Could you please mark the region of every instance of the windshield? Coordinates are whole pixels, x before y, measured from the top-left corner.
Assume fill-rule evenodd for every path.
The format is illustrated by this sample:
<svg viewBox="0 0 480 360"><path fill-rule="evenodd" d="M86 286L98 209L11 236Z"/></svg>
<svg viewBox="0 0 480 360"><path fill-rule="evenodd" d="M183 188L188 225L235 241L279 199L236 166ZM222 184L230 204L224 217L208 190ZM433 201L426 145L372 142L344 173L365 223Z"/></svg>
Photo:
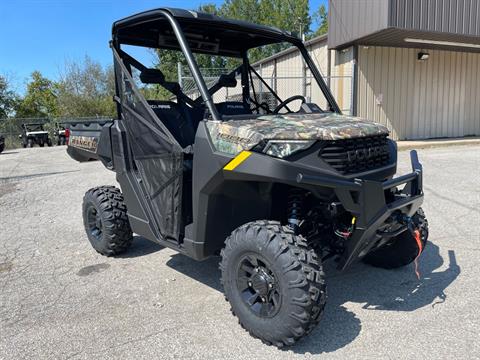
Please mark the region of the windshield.
<svg viewBox="0 0 480 360"><path fill-rule="evenodd" d="M315 77L315 70L310 67L308 60L303 57L301 52L294 48L292 44L285 42L253 48L247 51L244 58L207 54L193 53L197 65L218 113L223 117L304 112L304 104L310 105L308 112L324 112L333 110L325 94L321 89L322 80ZM121 57L128 63L139 88L148 102L167 101L179 102L193 108L205 108L197 80L193 75L182 51L169 49L143 49L147 53L141 54L136 46L127 46ZM277 61L271 55L283 50L285 60ZM127 53L133 53L138 58L145 60L142 64Z"/></svg>

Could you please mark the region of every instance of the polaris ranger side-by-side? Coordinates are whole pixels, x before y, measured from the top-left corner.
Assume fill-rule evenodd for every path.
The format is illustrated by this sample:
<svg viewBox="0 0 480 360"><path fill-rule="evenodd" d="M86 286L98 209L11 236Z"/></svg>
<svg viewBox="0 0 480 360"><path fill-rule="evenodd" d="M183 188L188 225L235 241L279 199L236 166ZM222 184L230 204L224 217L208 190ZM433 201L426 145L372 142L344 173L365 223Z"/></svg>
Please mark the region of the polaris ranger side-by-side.
<svg viewBox="0 0 480 360"><path fill-rule="evenodd" d="M22 132L19 137L21 138L23 147L25 148L27 147L31 148L36 144L43 148L46 143L49 147L52 146L52 142L49 136L49 132L44 129L44 123L27 123L22 125Z"/></svg>
<svg viewBox="0 0 480 360"><path fill-rule="evenodd" d="M59 146L66 145L68 141L68 133L66 129L64 124L56 124L54 132L55 137L57 146Z"/></svg>
<svg viewBox="0 0 480 360"><path fill-rule="evenodd" d="M428 225L423 212L422 169L415 152L411 153L412 172L396 178L397 150L385 127L366 120L343 115L301 40L285 31L192 11L162 8L137 14L114 23L111 46L114 57L118 119L112 121L71 123L67 152L80 162L96 158L116 174L121 190L111 186L102 186L88 190L83 201L83 219L88 238L95 250L110 257L128 249L135 233L198 260L220 254L221 280L225 294L242 326L254 336L277 346L290 345L311 331L321 318L326 300L326 288L322 262L336 257L340 269L347 269L357 258L377 267L394 268L410 264L421 254L427 241ZM285 44L297 48L303 57L309 81L285 82L280 68L271 72L267 81L249 60L257 49L283 49ZM131 46L161 49L160 54L170 51L181 55L191 74L194 86L180 84L159 69L147 67L127 53ZM207 82L197 61L201 57L230 70Z"/></svg>

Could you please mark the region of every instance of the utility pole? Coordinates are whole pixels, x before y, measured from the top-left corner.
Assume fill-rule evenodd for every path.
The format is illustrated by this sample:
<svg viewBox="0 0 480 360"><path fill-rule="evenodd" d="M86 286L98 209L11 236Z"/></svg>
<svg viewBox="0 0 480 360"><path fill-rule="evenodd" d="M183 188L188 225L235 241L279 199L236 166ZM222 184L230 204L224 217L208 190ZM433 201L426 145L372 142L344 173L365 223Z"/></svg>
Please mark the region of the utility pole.
<svg viewBox="0 0 480 360"><path fill-rule="evenodd" d="M298 16L297 21L299 25L299 34L302 41L303 42L305 42L304 25L303 21L301 17L299 17Z"/></svg>

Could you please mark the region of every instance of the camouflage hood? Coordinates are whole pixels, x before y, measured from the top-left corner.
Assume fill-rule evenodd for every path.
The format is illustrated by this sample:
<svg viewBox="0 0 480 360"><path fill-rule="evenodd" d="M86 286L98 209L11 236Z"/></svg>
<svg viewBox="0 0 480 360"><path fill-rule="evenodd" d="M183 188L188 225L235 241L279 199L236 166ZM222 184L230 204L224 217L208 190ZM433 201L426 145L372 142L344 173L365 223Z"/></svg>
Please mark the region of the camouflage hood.
<svg viewBox="0 0 480 360"><path fill-rule="evenodd" d="M363 119L331 113L313 114L266 115L250 120L208 121L207 126L216 150L234 155L243 150L249 150L263 140L333 140L363 137L375 135L388 134L388 129L382 125Z"/></svg>

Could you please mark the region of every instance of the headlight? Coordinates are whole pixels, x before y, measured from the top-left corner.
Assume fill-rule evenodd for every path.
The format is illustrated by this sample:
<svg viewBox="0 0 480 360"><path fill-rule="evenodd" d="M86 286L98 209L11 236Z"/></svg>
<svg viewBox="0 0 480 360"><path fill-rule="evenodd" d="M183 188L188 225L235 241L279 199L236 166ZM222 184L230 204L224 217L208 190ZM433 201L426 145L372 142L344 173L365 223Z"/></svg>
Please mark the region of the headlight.
<svg viewBox="0 0 480 360"><path fill-rule="evenodd" d="M262 151L264 153L271 156L279 158L284 158L289 156L297 152L307 149L315 143L315 140L309 140L311 141L303 140L270 140Z"/></svg>

